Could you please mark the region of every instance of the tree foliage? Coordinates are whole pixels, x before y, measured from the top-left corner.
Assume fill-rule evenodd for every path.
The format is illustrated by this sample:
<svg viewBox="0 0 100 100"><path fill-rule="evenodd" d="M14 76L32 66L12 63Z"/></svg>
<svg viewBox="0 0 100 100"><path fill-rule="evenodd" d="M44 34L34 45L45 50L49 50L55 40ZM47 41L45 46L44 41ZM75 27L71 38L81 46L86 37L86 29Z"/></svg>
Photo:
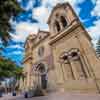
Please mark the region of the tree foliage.
<svg viewBox="0 0 100 100"><path fill-rule="evenodd" d="M1 80L7 78L14 77L18 79L21 75L22 77L22 67L18 67L15 63L8 59L5 59L1 57L0 60L0 78Z"/></svg>
<svg viewBox="0 0 100 100"><path fill-rule="evenodd" d="M11 38L9 34L10 31L12 30L11 25L9 21L11 18L11 17L15 17L17 15L21 12L23 11L21 7L19 5L17 1L18 0L0 0L0 37L3 42L3 43L7 43L10 38Z"/></svg>
<svg viewBox="0 0 100 100"><path fill-rule="evenodd" d="M2 58L0 58L0 78L2 79L6 78L11 77L13 73L12 74L13 70L15 70L15 65L10 61L6 59Z"/></svg>

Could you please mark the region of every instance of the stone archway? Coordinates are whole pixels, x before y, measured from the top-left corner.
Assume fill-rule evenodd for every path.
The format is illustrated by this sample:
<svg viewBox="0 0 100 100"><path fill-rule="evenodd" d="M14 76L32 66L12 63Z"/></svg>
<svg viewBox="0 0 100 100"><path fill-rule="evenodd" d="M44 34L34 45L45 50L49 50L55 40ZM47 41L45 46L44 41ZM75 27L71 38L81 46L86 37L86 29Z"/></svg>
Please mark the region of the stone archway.
<svg viewBox="0 0 100 100"><path fill-rule="evenodd" d="M42 89L46 89L47 87L47 80L48 82L47 77L47 70L45 64L41 63L40 63L36 66L38 66L38 71L40 75L41 79L41 87Z"/></svg>

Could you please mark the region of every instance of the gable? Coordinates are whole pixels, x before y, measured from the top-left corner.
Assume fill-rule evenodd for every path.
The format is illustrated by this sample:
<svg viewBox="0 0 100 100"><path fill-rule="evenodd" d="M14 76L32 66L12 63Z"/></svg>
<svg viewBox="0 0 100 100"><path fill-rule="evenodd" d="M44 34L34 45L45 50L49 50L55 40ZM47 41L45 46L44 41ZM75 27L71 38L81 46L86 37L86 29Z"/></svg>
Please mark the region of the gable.
<svg viewBox="0 0 100 100"><path fill-rule="evenodd" d="M44 40L48 35L49 37L49 32L43 31L39 31L37 35L36 42L37 43L41 41L42 40Z"/></svg>

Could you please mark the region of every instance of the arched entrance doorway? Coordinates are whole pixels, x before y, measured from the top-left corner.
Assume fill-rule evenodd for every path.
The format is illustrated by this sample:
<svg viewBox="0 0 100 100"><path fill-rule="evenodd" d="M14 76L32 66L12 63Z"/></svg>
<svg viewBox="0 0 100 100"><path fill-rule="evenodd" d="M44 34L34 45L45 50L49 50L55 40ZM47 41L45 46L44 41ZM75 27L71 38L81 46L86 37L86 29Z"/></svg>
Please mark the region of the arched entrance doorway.
<svg viewBox="0 0 100 100"><path fill-rule="evenodd" d="M38 71L40 75L41 79L41 87L42 89L46 89L47 87L47 80L48 82L47 77L47 70L44 64L43 63L39 63L38 66Z"/></svg>

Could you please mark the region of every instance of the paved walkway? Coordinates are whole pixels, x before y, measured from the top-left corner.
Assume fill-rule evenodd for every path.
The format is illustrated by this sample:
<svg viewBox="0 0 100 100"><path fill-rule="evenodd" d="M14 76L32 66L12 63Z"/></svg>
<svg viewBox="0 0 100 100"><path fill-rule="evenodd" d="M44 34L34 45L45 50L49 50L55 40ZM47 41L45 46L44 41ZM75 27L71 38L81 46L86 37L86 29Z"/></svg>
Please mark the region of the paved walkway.
<svg viewBox="0 0 100 100"><path fill-rule="evenodd" d="M23 95L12 96L12 94L4 94L3 97L0 97L0 100L21 100L25 97L21 96ZM21 98L22 98L22 99L21 99Z"/></svg>
<svg viewBox="0 0 100 100"><path fill-rule="evenodd" d="M85 94L71 93L56 93L58 94L53 94L46 96L40 97L36 97L25 99L23 96L19 95L15 97L11 96L11 94L7 95L3 96L5 97L0 98L0 100L100 100L100 95L96 94Z"/></svg>

